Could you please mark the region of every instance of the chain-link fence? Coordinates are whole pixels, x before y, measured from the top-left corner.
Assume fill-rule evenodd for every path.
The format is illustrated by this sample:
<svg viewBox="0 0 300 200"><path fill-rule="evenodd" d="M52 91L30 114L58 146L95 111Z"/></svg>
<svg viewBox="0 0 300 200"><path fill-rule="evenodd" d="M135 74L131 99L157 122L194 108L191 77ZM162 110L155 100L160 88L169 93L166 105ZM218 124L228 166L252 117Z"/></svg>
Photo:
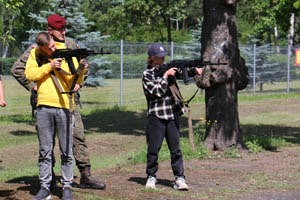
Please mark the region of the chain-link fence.
<svg viewBox="0 0 300 200"><path fill-rule="evenodd" d="M248 87L246 91L250 91L254 94L258 92L295 92L299 90L300 77L300 73L299 68L296 64L296 50L300 47L285 46L275 47L269 44L261 46L252 45L250 46L240 46L241 54L245 59L246 63L250 77L250 81Z"/></svg>
<svg viewBox="0 0 300 200"><path fill-rule="evenodd" d="M245 58L249 73L250 79L247 89L242 92L251 92L254 94L260 92L285 92L298 91L298 81L300 84L300 74L299 67L296 66L296 56L295 54L297 47L283 46L275 48L274 46L268 44L263 46L249 45L244 45L240 46L241 55ZM146 66L147 56L147 50L150 44L150 43L113 42L108 43L104 42L97 45L119 56L112 59L113 77L120 77L121 73L123 78L131 78L140 77ZM166 62L175 59L181 59L200 58L200 44L178 43L163 44L169 53ZM95 44L84 44L90 48L95 48Z"/></svg>
<svg viewBox="0 0 300 200"><path fill-rule="evenodd" d="M245 46L241 44L240 49L241 55L245 58L250 76L250 81L247 88L248 89L241 91L255 94L261 92L291 92L298 91L298 85L300 82L300 74L299 67L296 66L296 54L295 54L297 47L283 46L276 48L269 44L261 46L251 45ZM106 51L112 52L112 54L104 57L102 60L110 61L105 64L104 63L103 68L111 70L110 78L124 79L133 78L140 78L142 73L146 67L147 63L147 50L150 44L151 43L140 43L118 41L114 42L89 43L79 42L81 48L85 48L84 47L98 51L102 48ZM170 55L166 58L166 62L175 59L195 59L200 57L200 44L182 43L165 43L164 45ZM25 48L23 48L13 55L10 54L11 59L1 59L1 67L4 74L9 74L11 65ZM121 91L123 86L121 85Z"/></svg>

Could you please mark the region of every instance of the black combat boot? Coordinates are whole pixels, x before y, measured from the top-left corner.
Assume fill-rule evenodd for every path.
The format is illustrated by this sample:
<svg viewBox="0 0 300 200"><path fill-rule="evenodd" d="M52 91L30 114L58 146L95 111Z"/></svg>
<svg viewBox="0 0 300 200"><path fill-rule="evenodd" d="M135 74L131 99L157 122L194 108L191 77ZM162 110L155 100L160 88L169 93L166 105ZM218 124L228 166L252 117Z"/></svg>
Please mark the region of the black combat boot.
<svg viewBox="0 0 300 200"><path fill-rule="evenodd" d="M80 186L78 187L83 188L100 189L104 189L106 188L106 184L98 181L92 177L90 172L90 168L87 167L85 168L80 172L81 174L80 182Z"/></svg>
<svg viewBox="0 0 300 200"><path fill-rule="evenodd" d="M55 174L53 168L52 169L52 179L50 185L50 191L53 191L57 189L56 179Z"/></svg>

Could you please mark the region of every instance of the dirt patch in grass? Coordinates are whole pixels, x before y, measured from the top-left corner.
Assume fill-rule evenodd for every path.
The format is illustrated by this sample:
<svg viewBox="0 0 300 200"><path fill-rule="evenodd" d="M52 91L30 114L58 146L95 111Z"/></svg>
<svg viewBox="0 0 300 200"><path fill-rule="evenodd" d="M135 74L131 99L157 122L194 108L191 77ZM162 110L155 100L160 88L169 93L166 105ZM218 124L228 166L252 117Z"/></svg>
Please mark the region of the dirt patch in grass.
<svg viewBox="0 0 300 200"><path fill-rule="evenodd" d="M107 190L96 190L73 188L75 199L179 199L247 199L251 200L288 199L300 199L300 162L299 147L291 147L287 148L283 148L276 152L263 152L259 154L251 154L244 152L239 152L240 158L230 159L218 158L205 160L185 160L185 173L187 182L190 187L189 191L184 192L180 192L173 189L173 177L169 161L161 162L157 174L158 182L156 190L148 190L144 189L146 180L145 171L145 164L134 165L125 165L113 168L103 169L94 169L92 172L93 176L104 181L107 185ZM0 199L31 199L37 193L39 185L37 176L31 177L20 177L16 179L0 183ZM52 199L61 199L61 188L52 192ZM73 182L78 183L80 177L76 176Z"/></svg>

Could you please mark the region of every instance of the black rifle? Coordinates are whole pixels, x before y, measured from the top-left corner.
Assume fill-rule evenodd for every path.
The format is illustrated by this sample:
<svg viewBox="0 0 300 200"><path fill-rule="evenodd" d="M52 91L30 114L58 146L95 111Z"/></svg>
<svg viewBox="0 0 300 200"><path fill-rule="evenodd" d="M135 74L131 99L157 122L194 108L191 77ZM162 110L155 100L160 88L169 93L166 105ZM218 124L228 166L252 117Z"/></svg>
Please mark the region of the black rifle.
<svg viewBox="0 0 300 200"><path fill-rule="evenodd" d="M76 73L76 70L73 63L72 57L76 57L78 61L83 58L85 58L92 55L97 55L112 54L109 52L103 52L103 49L100 50L100 52L96 52L92 50L89 50L85 48L80 48L72 50L66 49L56 49L51 56L52 59L58 58L62 58L67 60L69 68L71 73L74 74Z"/></svg>
<svg viewBox="0 0 300 200"><path fill-rule="evenodd" d="M36 91L32 89L31 91L30 102L32 109L32 117L33 119L35 115L34 113L37 107L37 91Z"/></svg>
<svg viewBox="0 0 300 200"><path fill-rule="evenodd" d="M220 63L222 62L213 63L209 61L204 61L200 59L185 59L181 60L172 60L172 61L161 66L159 68L158 72L159 76L161 76L168 70L173 67L178 68L179 72L175 74L176 78L181 79L183 79L183 81L186 85L188 83L190 78L188 77L194 77L192 76L196 75L195 70L196 67L200 68L207 65L225 65L228 63Z"/></svg>

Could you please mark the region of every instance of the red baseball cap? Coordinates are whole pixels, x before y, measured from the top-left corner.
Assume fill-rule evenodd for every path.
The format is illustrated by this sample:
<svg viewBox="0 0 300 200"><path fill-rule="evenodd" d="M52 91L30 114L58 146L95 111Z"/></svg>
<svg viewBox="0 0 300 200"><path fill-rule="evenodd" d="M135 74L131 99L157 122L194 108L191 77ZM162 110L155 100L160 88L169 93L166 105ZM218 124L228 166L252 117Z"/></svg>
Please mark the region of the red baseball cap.
<svg viewBox="0 0 300 200"><path fill-rule="evenodd" d="M66 23L66 22L65 18L59 15L55 14L54 14L48 17L48 26L53 27L51 28L56 29L58 30L65 27Z"/></svg>

